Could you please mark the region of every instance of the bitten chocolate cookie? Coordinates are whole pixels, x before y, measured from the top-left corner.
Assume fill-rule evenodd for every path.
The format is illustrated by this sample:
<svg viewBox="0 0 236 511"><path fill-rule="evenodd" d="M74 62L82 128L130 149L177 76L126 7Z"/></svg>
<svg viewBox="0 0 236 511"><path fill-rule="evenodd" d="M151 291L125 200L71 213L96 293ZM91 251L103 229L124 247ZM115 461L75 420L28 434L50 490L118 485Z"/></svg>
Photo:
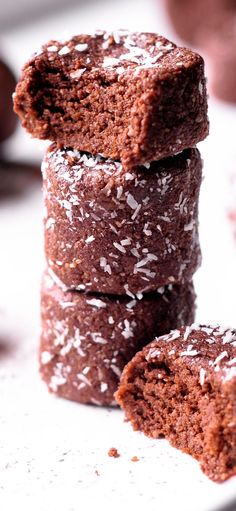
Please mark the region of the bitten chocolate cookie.
<svg viewBox="0 0 236 511"><path fill-rule="evenodd" d="M135 356L125 368L121 377L121 383L116 398L135 430L140 430L150 437L156 438L164 436L176 447L191 455L199 461L202 469L208 477L217 482L222 482L236 473L236 331L219 327L199 326L193 325L190 327L182 328L160 338L151 343Z"/></svg>
<svg viewBox="0 0 236 511"><path fill-rule="evenodd" d="M132 356L156 335L166 332L172 328L185 324L189 324L193 321L195 310L195 293L191 283L181 286L169 286L146 296L141 300L131 298L89 294L74 292L67 292L56 285L49 274L45 273L43 281L41 300L42 328L40 351L40 371L43 379L47 383L49 390L65 398L84 403L91 403L99 405L115 404L113 395L117 387L122 369Z"/></svg>
<svg viewBox="0 0 236 511"><path fill-rule="evenodd" d="M11 71L5 63L0 59L0 143L9 137L14 131L16 126L17 118L13 111L12 98L12 94L15 88L16 83L13 75Z"/></svg>
<svg viewBox="0 0 236 511"><path fill-rule="evenodd" d="M21 79L16 89L15 102L15 110L20 117L23 125L34 137L51 140L61 147L65 146L95 154L101 153L104 157L120 160L126 169L137 165L170 156L196 144L208 135L207 106L203 59L197 54L187 49L179 47L157 34L149 33L132 33L125 31L110 33L100 31L93 35L79 35L64 43L51 41L24 66Z"/></svg>
<svg viewBox="0 0 236 511"><path fill-rule="evenodd" d="M48 263L53 271L67 287L105 293L118 294L147 292L169 283L190 281L200 262L200 250L198 236L198 199L202 173L202 162L197 149L190 149L174 157L158 162L154 162L148 167L138 167L126 173L120 163L70 150L57 150L55 146L51 146L46 154L42 168L43 172L45 212L45 246Z"/></svg>

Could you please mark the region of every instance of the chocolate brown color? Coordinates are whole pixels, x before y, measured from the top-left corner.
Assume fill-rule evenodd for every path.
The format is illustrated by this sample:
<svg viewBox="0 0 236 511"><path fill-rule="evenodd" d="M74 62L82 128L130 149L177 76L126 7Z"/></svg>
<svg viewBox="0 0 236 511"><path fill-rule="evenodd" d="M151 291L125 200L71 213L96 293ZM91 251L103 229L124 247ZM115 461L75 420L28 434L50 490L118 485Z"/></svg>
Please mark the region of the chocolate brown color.
<svg viewBox="0 0 236 511"><path fill-rule="evenodd" d="M165 0L167 11L170 19L176 32L181 39L201 49L206 59L207 68L210 79L210 91L218 98L229 102L236 103L236 59L235 55L236 39L236 0Z"/></svg>
<svg viewBox="0 0 236 511"><path fill-rule="evenodd" d="M104 157L121 160L125 168L131 168L136 165L170 156L194 145L205 138L208 133L207 106L203 59L197 54L187 49L179 47L157 34L120 31L110 34L100 31L93 36L79 35L64 43L51 41L24 66L21 79L16 89L14 105L23 125L33 137L55 141L58 146L71 147L94 154L101 153Z"/></svg>
<svg viewBox="0 0 236 511"><path fill-rule="evenodd" d="M13 111L12 96L15 88L16 82L12 72L2 59L0 61L0 143L9 137L14 131L16 127L17 118Z"/></svg>
<svg viewBox="0 0 236 511"><path fill-rule="evenodd" d="M236 4L234 17L229 18L217 31L207 37L204 42L204 50L209 60L209 65L211 72L211 90L215 96L222 100L234 103L236 103L236 22Z"/></svg>
<svg viewBox="0 0 236 511"><path fill-rule="evenodd" d="M116 404L113 395L117 387L122 369L132 356L156 335L168 332L171 328L190 323L194 320L195 306L195 294L191 282L184 286L169 286L154 293L147 295L141 300L124 297L88 294L76 292L66 292L55 284L48 272L44 274L41 298L42 330L40 348L40 368L41 376L48 386L49 391L68 399L83 403L92 403L98 405L105 405Z"/></svg>
<svg viewBox="0 0 236 511"><path fill-rule="evenodd" d="M174 157L150 164L150 168L138 167L127 173L120 163L70 150L57 150L55 146L51 146L45 156L42 168L43 172L45 212L45 247L48 264L57 276L67 287L106 293L119 294L148 292L169 283L190 281L201 261L198 233L198 198L202 175L202 163L198 149L189 149Z"/></svg>
<svg viewBox="0 0 236 511"><path fill-rule="evenodd" d="M225 20L232 18L236 12L236 0L164 0L165 5L170 19L176 32L181 39L186 42L200 47L204 47L204 39L216 33L221 29L225 22Z"/></svg>
<svg viewBox="0 0 236 511"><path fill-rule="evenodd" d="M217 327L209 327L192 325L156 339L135 356L124 369L116 399L124 410L127 418L131 422L134 429L143 431L146 435L155 438L166 437L172 445L191 455L199 461L202 469L208 477L217 482L222 482L236 473L236 331Z"/></svg>

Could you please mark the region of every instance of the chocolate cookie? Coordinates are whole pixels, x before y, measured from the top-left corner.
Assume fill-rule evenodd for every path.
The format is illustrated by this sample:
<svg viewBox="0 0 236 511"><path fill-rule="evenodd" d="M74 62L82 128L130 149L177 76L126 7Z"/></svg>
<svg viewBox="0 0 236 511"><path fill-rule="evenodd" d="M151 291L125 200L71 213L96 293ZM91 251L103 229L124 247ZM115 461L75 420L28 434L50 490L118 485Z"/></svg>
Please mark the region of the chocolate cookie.
<svg viewBox="0 0 236 511"><path fill-rule="evenodd" d="M16 89L14 105L23 125L34 137L54 141L61 147L65 146L95 154L101 153L104 157L120 160L126 169L147 162L160 159L175 154L205 138L208 133L207 106L203 59L197 54L187 49L179 47L157 34L149 33L132 33L125 31L110 33L100 31L93 35L79 35L64 43L51 41L24 66L21 79Z"/></svg>
<svg viewBox="0 0 236 511"><path fill-rule="evenodd" d="M236 331L219 327L199 326L194 325L173 331L169 334L159 338L147 346L133 358L124 370L116 397L135 430L140 430L150 437L156 438L165 436L174 446L191 455L199 461L202 469L208 477L217 482L222 482L236 473Z"/></svg>
<svg viewBox="0 0 236 511"><path fill-rule="evenodd" d="M176 32L181 39L189 43L200 47L204 46L203 40L208 36L218 32L221 28L227 18L230 19L236 11L236 0L164 0L165 5L170 19Z"/></svg>
<svg viewBox="0 0 236 511"><path fill-rule="evenodd" d="M126 172L120 163L70 150L59 150L53 145L48 149L42 166L44 186L45 215L45 247L48 264L61 281L69 288L84 289L95 292L118 294L147 292L169 283L189 281L200 264L200 250L198 236L198 199L202 173L202 164L198 149L189 149L174 157L143 167L136 167L130 172Z"/></svg>
<svg viewBox="0 0 236 511"><path fill-rule="evenodd" d="M125 297L120 297L73 292L66 292L54 283L49 273L45 273L43 281L41 309L42 317L42 329L40 351L40 372L50 391L63 397L83 403L91 403L99 405L105 405L114 404L113 395L117 387L122 369L132 356L156 335L167 332L172 328L185 324L189 324L193 321L195 310L195 293L191 283L184 285L168 286L148 295L141 300Z"/></svg>
<svg viewBox="0 0 236 511"><path fill-rule="evenodd" d="M236 44L236 4L234 17L229 18L217 31L206 38L204 42L204 50L209 60L209 64L211 72L211 89L214 95L220 99L234 103L236 103L236 50L235 52Z"/></svg>
<svg viewBox="0 0 236 511"><path fill-rule="evenodd" d="M0 59L0 143L9 137L14 131L16 127L17 118L13 111L12 98L12 94L15 88L16 83L13 75L11 71L7 65Z"/></svg>

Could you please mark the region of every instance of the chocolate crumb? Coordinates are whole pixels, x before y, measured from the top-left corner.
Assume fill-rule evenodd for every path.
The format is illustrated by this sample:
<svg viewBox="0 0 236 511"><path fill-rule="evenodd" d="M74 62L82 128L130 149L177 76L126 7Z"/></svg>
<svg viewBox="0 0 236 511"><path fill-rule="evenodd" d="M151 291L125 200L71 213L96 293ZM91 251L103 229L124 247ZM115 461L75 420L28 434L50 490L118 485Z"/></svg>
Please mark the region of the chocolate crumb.
<svg viewBox="0 0 236 511"><path fill-rule="evenodd" d="M139 460L139 459L136 455L132 457L131 460L133 462L138 462Z"/></svg>
<svg viewBox="0 0 236 511"><path fill-rule="evenodd" d="M115 447L111 447L108 452L108 456L111 457L116 458L120 457L120 455L118 451Z"/></svg>

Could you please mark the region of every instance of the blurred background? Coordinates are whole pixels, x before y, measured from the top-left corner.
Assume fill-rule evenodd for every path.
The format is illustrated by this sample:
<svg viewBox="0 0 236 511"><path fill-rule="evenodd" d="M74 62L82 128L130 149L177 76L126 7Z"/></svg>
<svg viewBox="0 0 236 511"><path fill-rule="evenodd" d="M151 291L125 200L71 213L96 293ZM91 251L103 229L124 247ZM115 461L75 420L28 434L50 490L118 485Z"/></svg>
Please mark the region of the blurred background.
<svg viewBox="0 0 236 511"><path fill-rule="evenodd" d="M5 382L6 395L2 410L5 415L5 425L14 418L14 378L18 378L19 385L28 390L27 372L34 382L38 381L36 364L32 364L32 357L36 358L39 327L39 285L44 262L42 230L42 207L40 165L46 143L32 139L22 129L11 110L11 95L23 65L34 51L49 39L66 39L77 33L87 33L99 28L110 30L121 28L127 28L134 31L149 31L158 32L179 43L196 49L205 57L209 96L210 137L199 145L204 161L204 176L200 204L200 234L203 256L203 263L195 278L198 300L197 321L236 326L236 306L235 299L236 277L236 145L235 141L236 127L236 0L66 0L42 0L35 2L28 0L8 0L1 3L0 28L0 244L0 380ZM227 485L227 491L212 489L204 494L204 499L211 498L211 503L223 501L225 497L235 494ZM10 492L10 479L5 471L5 482ZM10 406L7 391L12 390L12 406ZM199 504L199 511L211 508L203 506Z"/></svg>

